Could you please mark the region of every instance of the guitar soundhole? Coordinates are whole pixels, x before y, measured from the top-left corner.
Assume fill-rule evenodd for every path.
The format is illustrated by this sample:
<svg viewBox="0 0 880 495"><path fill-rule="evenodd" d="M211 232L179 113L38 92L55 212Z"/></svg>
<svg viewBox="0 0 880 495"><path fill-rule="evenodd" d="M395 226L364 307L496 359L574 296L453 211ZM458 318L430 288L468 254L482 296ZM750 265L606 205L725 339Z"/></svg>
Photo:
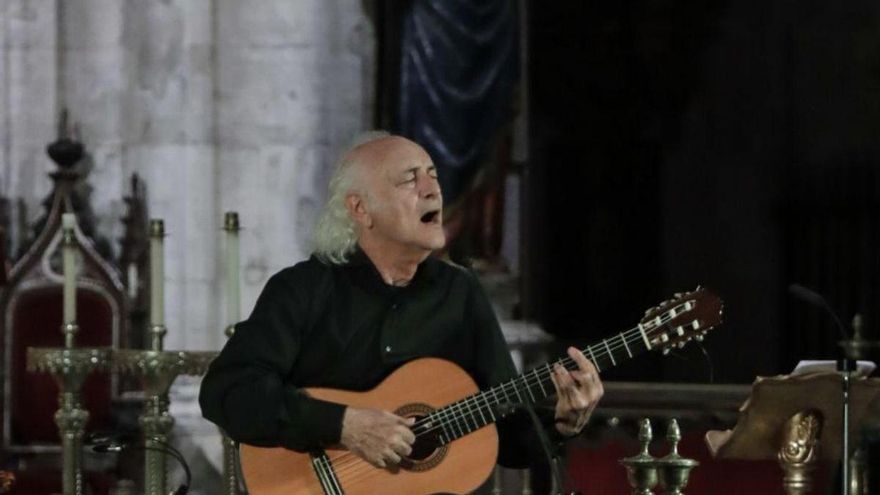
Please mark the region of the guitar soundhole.
<svg viewBox="0 0 880 495"><path fill-rule="evenodd" d="M409 456L403 459L399 465L401 468L411 471L426 471L438 465L446 455L448 449L447 445L440 446L439 438L440 428L430 428L430 425L422 425L414 428L416 435L416 440L413 445L412 451ZM395 411L398 416L416 418L416 424L434 410L430 405L418 403L403 405Z"/></svg>

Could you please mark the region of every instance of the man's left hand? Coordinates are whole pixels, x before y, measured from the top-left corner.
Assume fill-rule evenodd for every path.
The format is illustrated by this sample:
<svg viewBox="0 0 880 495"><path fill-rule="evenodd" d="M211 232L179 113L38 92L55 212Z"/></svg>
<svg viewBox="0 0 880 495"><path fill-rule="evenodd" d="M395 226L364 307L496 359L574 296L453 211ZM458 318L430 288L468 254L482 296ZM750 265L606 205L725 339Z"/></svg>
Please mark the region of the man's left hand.
<svg viewBox="0 0 880 495"><path fill-rule="evenodd" d="M582 352L573 347L569 347L567 352L577 365L578 369L570 371L557 363L551 376L558 395L555 411L555 427L562 435L571 436L578 434L586 424L604 392L598 371L591 361L586 358Z"/></svg>

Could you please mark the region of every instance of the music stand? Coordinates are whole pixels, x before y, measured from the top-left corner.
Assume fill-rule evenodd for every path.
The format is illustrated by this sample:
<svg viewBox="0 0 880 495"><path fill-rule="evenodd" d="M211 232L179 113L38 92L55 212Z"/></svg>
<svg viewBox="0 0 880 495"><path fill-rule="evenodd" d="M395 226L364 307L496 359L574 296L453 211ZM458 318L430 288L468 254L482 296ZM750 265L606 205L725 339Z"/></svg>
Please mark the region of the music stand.
<svg viewBox="0 0 880 495"><path fill-rule="evenodd" d="M842 448L842 389L845 380L839 373L823 372L800 375L784 375L772 377L758 377L753 385L751 395L740 409L737 423L732 430L706 432L706 443L713 456L720 459L759 460L778 459L785 472L783 486L789 494L807 494L811 485L810 473L818 459L833 461L840 459ZM880 395L880 378L851 377L850 382L850 426L849 431L850 443L855 439L869 404Z"/></svg>

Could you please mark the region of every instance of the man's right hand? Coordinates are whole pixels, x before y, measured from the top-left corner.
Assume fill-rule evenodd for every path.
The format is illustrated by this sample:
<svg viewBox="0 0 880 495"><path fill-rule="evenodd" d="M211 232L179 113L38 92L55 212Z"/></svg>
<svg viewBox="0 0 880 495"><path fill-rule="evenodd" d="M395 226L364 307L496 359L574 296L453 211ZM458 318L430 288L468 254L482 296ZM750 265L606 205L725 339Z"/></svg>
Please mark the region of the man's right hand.
<svg viewBox="0 0 880 495"><path fill-rule="evenodd" d="M402 456L410 455L415 437L410 428L414 423L415 418L404 418L388 412L375 409L367 409L347 407L343 417L341 436L341 443L347 448L374 466L381 468L399 464Z"/></svg>

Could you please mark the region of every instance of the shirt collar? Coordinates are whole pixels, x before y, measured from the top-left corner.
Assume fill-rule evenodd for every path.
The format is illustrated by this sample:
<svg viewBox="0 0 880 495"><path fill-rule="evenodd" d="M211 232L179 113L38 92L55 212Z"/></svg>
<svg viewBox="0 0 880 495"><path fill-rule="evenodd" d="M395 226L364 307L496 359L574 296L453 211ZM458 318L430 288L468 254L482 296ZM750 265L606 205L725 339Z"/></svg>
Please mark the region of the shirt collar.
<svg viewBox="0 0 880 495"><path fill-rule="evenodd" d="M406 287L418 287L431 282L436 278L440 261L432 255L420 263L412 280ZM360 246L356 246L354 252L350 255L348 261L342 265L351 268L368 268L371 273L381 285L393 289L397 288L385 284L375 266L369 258L363 251Z"/></svg>

